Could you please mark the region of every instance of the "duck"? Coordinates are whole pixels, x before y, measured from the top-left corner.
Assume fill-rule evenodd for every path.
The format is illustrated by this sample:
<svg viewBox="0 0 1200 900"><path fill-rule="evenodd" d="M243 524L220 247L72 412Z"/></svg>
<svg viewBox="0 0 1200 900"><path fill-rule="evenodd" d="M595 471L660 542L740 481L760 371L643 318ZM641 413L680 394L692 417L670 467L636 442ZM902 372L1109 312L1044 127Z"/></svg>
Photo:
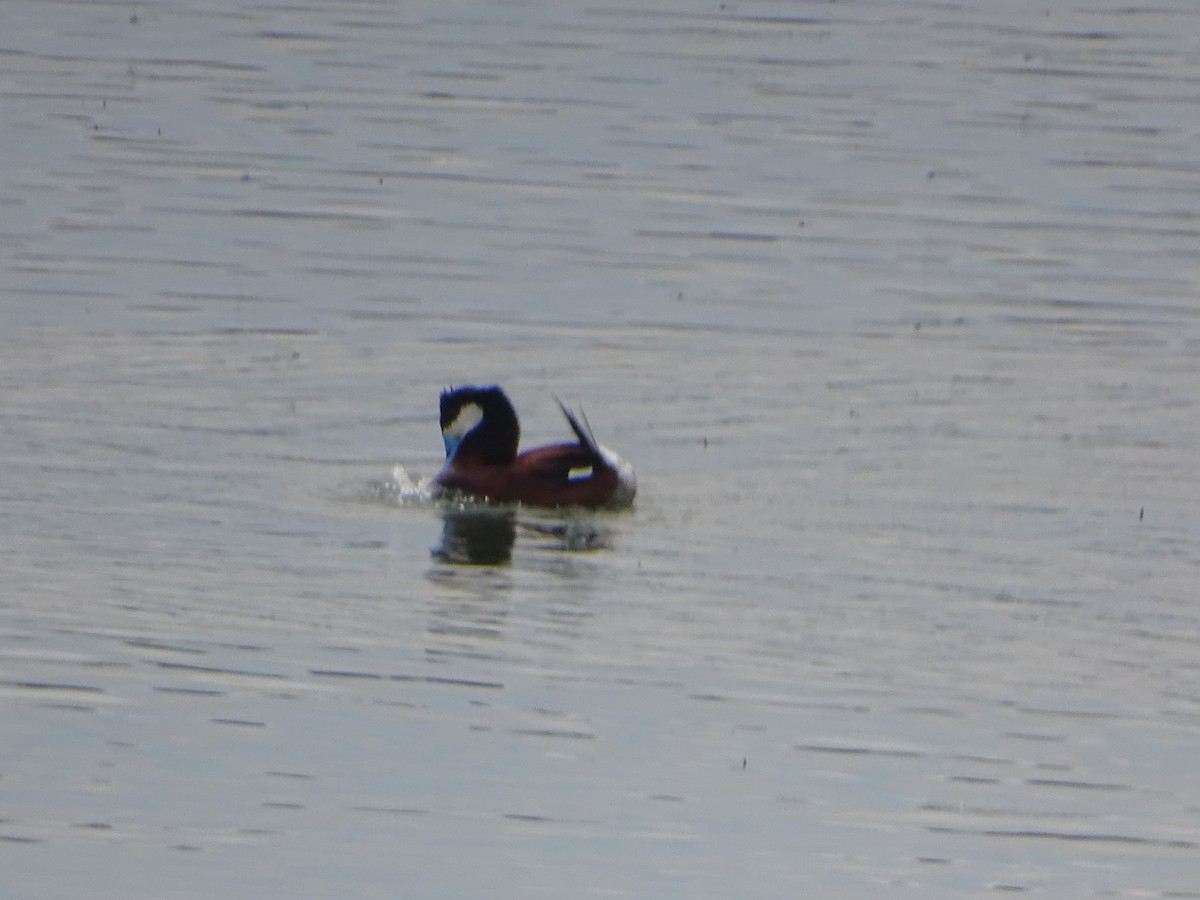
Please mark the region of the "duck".
<svg viewBox="0 0 1200 900"><path fill-rule="evenodd" d="M440 423L446 454L444 465L432 481L437 496L458 495L501 504L517 504L540 507L625 508L631 506L637 489L636 478L632 465L596 441L585 416L575 414L555 398L577 440L541 446L518 453L520 434L518 417L512 403L499 385L454 387L443 391L440 397Z"/></svg>

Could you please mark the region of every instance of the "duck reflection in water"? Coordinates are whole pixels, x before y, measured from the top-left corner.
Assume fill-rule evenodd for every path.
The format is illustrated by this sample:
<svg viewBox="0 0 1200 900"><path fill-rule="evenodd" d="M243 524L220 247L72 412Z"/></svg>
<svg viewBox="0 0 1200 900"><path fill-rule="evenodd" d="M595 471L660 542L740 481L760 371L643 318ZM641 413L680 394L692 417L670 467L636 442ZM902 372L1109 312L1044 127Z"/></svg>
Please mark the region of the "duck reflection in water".
<svg viewBox="0 0 1200 900"><path fill-rule="evenodd" d="M516 536L516 510L499 507L450 508L443 512L443 527L441 544L433 551L433 556L446 562L463 565L500 566L511 562Z"/></svg>
<svg viewBox="0 0 1200 900"><path fill-rule="evenodd" d="M542 550L577 553L608 549L611 545L611 530L596 524L590 516L570 515L560 522L548 521L518 521L516 508L509 507L473 505L446 509L443 514L442 542L432 551L435 557L445 562L459 565L500 566L510 564L518 534L542 540L534 546Z"/></svg>

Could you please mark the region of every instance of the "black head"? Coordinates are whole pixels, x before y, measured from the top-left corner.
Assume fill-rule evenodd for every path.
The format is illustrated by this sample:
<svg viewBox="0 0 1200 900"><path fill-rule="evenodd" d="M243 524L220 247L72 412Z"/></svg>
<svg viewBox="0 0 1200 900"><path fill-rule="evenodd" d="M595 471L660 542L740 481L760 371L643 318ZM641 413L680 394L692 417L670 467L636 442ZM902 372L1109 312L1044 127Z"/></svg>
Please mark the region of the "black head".
<svg viewBox="0 0 1200 900"><path fill-rule="evenodd" d="M519 443L519 424L513 405L498 385L484 387L470 386L449 389L443 392L440 399L440 424L448 459L458 454L469 456L491 463L506 463L515 458Z"/></svg>

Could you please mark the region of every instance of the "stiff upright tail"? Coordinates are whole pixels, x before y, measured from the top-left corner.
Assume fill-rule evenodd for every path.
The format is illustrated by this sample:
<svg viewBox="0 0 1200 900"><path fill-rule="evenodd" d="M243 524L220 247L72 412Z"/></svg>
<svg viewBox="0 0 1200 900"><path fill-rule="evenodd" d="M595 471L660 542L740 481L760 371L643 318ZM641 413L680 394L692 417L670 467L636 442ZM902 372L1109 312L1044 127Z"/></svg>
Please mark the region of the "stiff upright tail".
<svg viewBox="0 0 1200 900"><path fill-rule="evenodd" d="M604 505L613 508L623 508L631 505L637 490L636 477L632 466L610 450L599 445L595 438L585 415L580 411L578 417L573 413L556 397L555 399L576 436L581 447L585 448L591 460L594 473L606 472L615 473L616 483L613 492ZM592 477L589 470L587 477Z"/></svg>
<svg viewBox="0 0 1200 900"><path fill-rule="evenodd" d="M594 436L585 415L581 410L578 417L564 405L560 399L555 396L555 399L576 436L580 444L586 448L596 464L604 465L608 462Z"/></svg>

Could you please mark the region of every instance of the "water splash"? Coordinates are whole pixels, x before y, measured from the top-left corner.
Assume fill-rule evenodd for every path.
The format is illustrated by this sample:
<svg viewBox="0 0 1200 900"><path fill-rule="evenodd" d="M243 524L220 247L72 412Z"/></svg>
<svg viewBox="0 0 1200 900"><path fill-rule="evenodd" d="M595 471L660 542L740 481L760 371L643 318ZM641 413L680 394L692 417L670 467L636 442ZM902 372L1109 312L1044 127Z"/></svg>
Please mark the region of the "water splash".
<svg viewBox="0 0 1200 900"><path fill-rule="evenodd" d="M428 505L435 500L432 476L414 479L402 465L396 465L388 478L369 482L362 496L363 501L399 506Z"/></svg>
<svg viewBox="0 0 1200 900"><path fill-rule="evenodd" d="M514 504L496 504L467 496L438 494L432 476L416 478L398 463L387 478L369 481L356 492L354 499L360 502L406 508L433 508L439 510L443 521L442 541L432 552L435 557L449 563L493 566L509 564L519 536L534 550L576 554L612 549L614 532L604 521L605 516L592 511L573 509L554 510L522 507Z"/></svg>

